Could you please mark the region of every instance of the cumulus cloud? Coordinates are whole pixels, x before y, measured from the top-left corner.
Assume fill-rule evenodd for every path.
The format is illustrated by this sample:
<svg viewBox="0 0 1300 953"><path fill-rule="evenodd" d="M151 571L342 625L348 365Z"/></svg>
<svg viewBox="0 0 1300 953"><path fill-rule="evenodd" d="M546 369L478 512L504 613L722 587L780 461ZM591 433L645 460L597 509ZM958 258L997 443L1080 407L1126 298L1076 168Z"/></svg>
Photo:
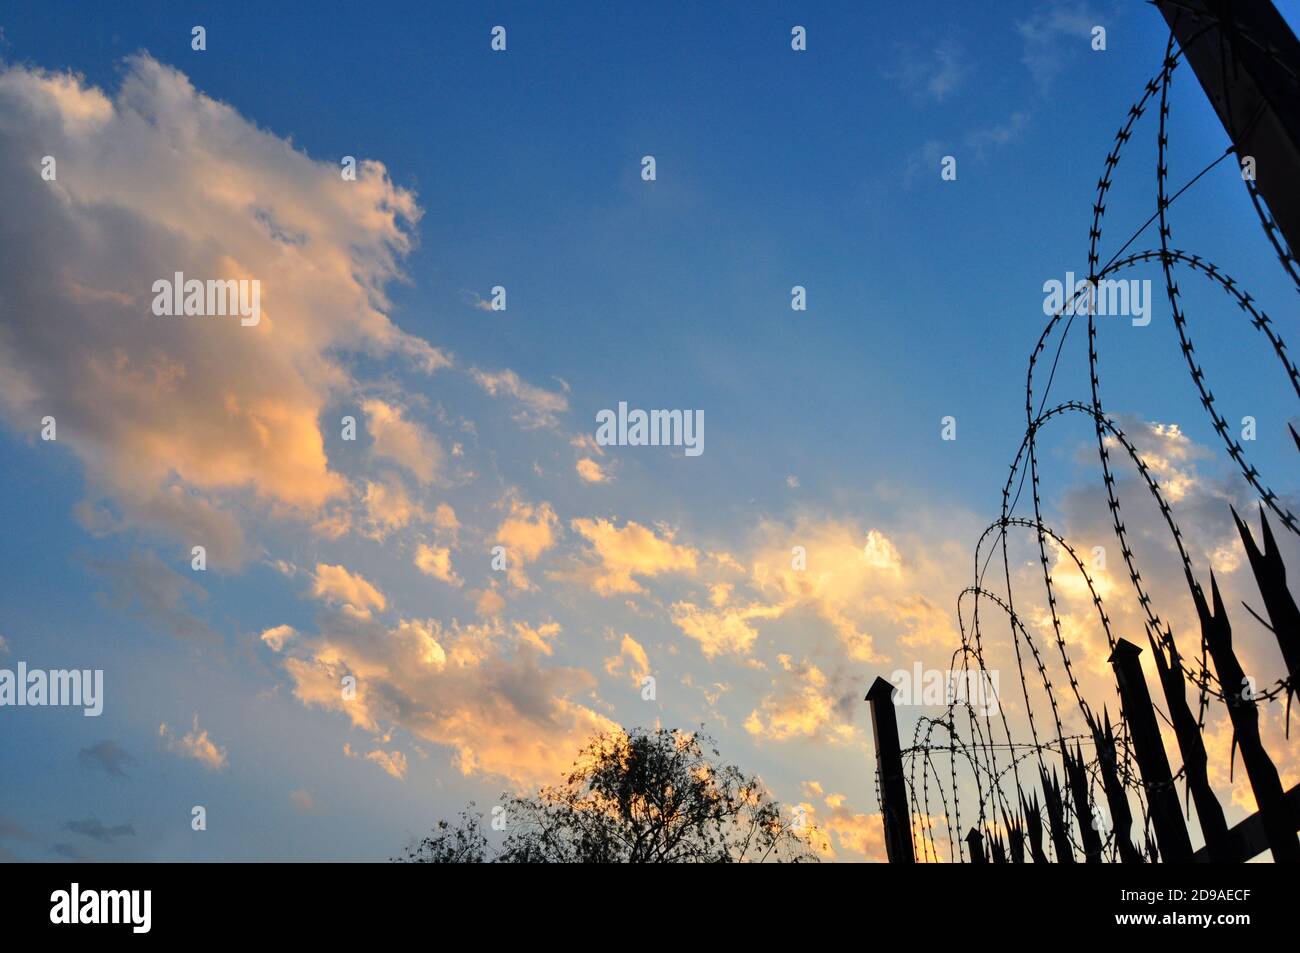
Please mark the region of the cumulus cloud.
<svg viewBox="0 0 1300 953"><path fill-rule="evenodd" d="M520 642L531 646L544 655L553 655L553 644L561 630L559 623L551 622L545 623L535 627L519 621L514 621L513 626L516 635Z"/></svg>
<svg viewBox="0 0 1300 953"><path fill-rule="evenodd" d="M419 424L406 418L401 407L373 398L365 401L362 406L367 418L372 440L372 453L379 457L389 459L408 469L423 484L435 479L443 460L443 452L435 437Z"/></svg>
<svg viewBox="0 0 1300 953"><path fill-rule="evenodd" d="M387 600L379 589L359 574L352 573L340 565L317 564L313 584L313 595L329 603L342 605L360 614L368 616L371 609L382 611L386 608Z"/></svg>
<svg viewBox="0 0 1300 953"><path fill-rule="evenodd" d="M481 617L495 617L505 608L505 600L500 594L494 583L480 590L470 590L466 594L474 599L476 612Z"/></svg>
<svg viewBox="0 0 1300 953"><path fill-rule="evenodd" d="M706 658L712 658L725 653L748 654L759 635L753 622L759 620L779 618L784 612L786 607L755 602L742 606L728 606L715 610L700 607L693 603L684 601L672 604L672 620L685 635L697 641Z"/></svg>
<svg viewBox="0 0 1300 953"><path fill-rule="evenodd" d="M670 572L691 572L696 568L698 552L690 547L674 544L674 531L661 528L661 535L631 520L621 527L606 519L574 519L569 525L591 544L588 551L589 564L575 575L600 595L643 592L635 577L651 577Z"/></svg>
<svg viewBox="0 0 1300 953"><path fill-rule="evenodd" d="M290 645L283 663L297 698L305 704L343 714L355 726L383 740L397 727L424 741L450 747L461 772L504 778L522 787L556 781L589 736L617 726L578 699L592 690L594 678L579 668L542 666L543 654L523 631L514 634L496 621L481 625L443 624L436 620L405 620L391 628L344 613L325 615L315 636L305 635ZM344 698L339 687L345 673L356 677L355 698ZM545 642L559 628L525 629Z"/></svg>
<svg viewBox="0 0 1300 953"><path fill-rule="evenodd" d="M759 708L751 711L744 728L752 735L776 741L818 737L837 742L848 741L854 734L853 724L844 721L835 696L830 692L830 679L815 665L807 662L797 665L787 656L781 655L779 660L784 671L793 676L776 691L764 698Z"/></svg>
<svg viewBox="0 0 1300 953"><path fill-rule="evenodd" d="M286 642L298 634L293 627L285 624L265 629L260 635L260 640L274 651L278 652L282 650Z"/></svg>
<svg viewBox="0 0 1300 953"><path fill-rule="evenodd" d="M459 588L464 581L455 572L452 567L451 552L448 547L432 546L425 544L419 544L414 559L414 563L421 572Z"/></svg>
<svg viewBox="0 0 1300 953"><path fill-rule="evenodd" d="M760 523L751 546L748 570L729 554L710 554L709 571L743 575L746 588L738 592L734 582L710 578L708 607L692 599L681 599L671 605L672 620L684 634L698 642L706 657L750 653L759 635L758 622L778 619L800 610L815 613L836 632L849 659L859 662L878 662L881 656L874 646L873 629L922 642L948 636L953 630L934 603L916 590L919 585L947 585L947 581L928 561L909 571L897 544L883 532L874 528L865 532L852 522L827 518L802 517L792 526L771 522ZM630 558L620 561L617 552L612 561L615 567L634 562ZM615 586L623 577L614 575ZM597 583L612 584L598 577Z"/></svg>
<svg viewBox="0 0 1300 953"><path fill-rule="evenodd" d="M436 529L454 539L460 527L459 521L453 507L445 503L441 503L434 509L434 525Z"/></svg>
<svg viewBox="0 0 1300 953"><path fill-rule="evenodd" d="M344 351L403 356L424 372L447 365L446 355L398 329L386 315L385 285L396 276L420 213L413 194L392 184L382 164L364 160L354 182L343 182L334 164L315 160L194 89L184 75L145 56L129 57L120 87L113 97L76 77L10 65L0 73L0 165L14 172L0 180L1 284L7 318L0 332L0 414L23 434L46 415L56 417L59 443L74 451L87 472L87 497L81 513L91 527L107 532L136 527L204 541L215 564L237 564L249 555L235 504L242 501L279 516L309 516L347 492L347 480L330 467L318 421L327 404L357 386L337 356ZM179 272L188 278L260 281L262 318L255 326L242 327L238 318L152 315L153 283ZM433 474L437 457L417 458L389 421L379 444L421 477ZM57 179L41 180L41 158L48 153L57 160Z"/></svg>
<svg viewBox="0 0 1300 953"><path fill-rule="evenodd" d="M605 669L612 676L627 676L635 685L640 686L644 678L650 674L650 666L647 654L643 646L629 634L624 634L621 640L619 654L605 659Z"/></svg>
<svg viewBox="0 0 1300 953"><path fill-rule="evenodd" d="M753 560L752 583L770 604L782 607L783 613L804 607L820 616L837 633L850 658L863 662L879 660L872 630L893 611L895 600L920 580L935 581L928 573L909 575L897 545L883 532L874 528L864 531L853 522L828 518L803 517L792 527L768 522L759 527L759 551ZM791 558L793 544L803 547L803 565Z"/></svg>
<svg viewBox="0 0 1300 953"><path fill-rule="evenodd" d="M584 457L578 460L575 467L580 478L586 482L596 483L607 482L610 478L600 464L593 459Z"/></svg>
<svg viewBox="0 0 1300 953"><path fill-rule="evenodd" d="M364 512L362 534L368 538L381 542L391 533L406 527L415 521L423 521L428 518L422 506L412 500L403 481L395 474L386 474L378 480L366 480L362 501Z"/></svg>
<svg viewBox="0 0 1300 953"><path fill-rule="evenodd" d="M887 858L884 842L882 816L878 813L869 814L853 811L847 804L847 800L843 794L825 794L822 784L814 781L804 783L804 796L821 799L821 806L806 802L802 803L810 829L816 829L822 836L815 842L823 856L832 857L838 856L831 842L842 851L869 862L886 862Z"/></svg>
<svg viewBox="0 0 1300 953"><path fill-rule="evenodd" d="M525 567L554 545L557 537L558 518L550 504L544 502L538 505L527 504L512 493L505 502L509 512L496 531L496 541L506 548L507 574L511 584L520 589L531 589L532 585L525 571Z"/></svg>
<svg viewBox="0 0 1300 953"><path fill-rule="evenodd" d="M206 768L213 771L220 770L227 765L227 750L217 744L211 739L207 730L200 728L197 712L193 717L192 730L179 737L165 722L159 725L158 734L167 750L179 756L196 760Z"/></svg>

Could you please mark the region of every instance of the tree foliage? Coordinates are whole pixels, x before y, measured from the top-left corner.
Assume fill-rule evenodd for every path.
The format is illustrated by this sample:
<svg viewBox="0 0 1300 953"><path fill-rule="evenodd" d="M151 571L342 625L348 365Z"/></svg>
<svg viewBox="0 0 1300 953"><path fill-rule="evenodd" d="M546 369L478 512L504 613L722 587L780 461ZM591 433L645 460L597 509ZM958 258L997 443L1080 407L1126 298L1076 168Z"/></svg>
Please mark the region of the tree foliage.
<svg viewBox="0 0 1300 953"><path fill-rule="evenodd" d="M719 764L720 754L706 735L664 729L599 734L589 742L560 786L542 788L535 796L507 796L494 815L494 827L504 828L504 837L494 846L484 828L483 816L470 805L455 824L441 820L435 829L395 861L425 863L557 863L806 862L818 859L809 846L811 829L802 830L783 819L781 807L756 777L747 776L734 766Z"/></svg>

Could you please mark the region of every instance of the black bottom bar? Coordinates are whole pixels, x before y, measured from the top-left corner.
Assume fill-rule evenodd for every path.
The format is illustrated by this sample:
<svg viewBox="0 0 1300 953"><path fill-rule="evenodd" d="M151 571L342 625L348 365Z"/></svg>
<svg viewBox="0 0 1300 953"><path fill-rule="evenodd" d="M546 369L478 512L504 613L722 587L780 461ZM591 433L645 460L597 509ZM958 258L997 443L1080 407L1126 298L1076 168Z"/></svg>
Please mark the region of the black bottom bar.
<svg viewBox="0 0 1300 953"><path fill-rule="evenodd" d="M413 930L433 941L460 935L470 922L494 936L520 929L535 938L539 925L578 930L612 915L634 930L674 930L696 923L742 933L771 929L771 916L857 917L921 948L973 936L1087 937L1134 933L1180 939L1197 932L1227 942L1261 929L1276 933L1295 918L1295 883L1286 869L1266 864L1223 866L943 866L832 865L743 871L591 869L576 866L559 869L369 865L18 865L0 866L0 920L7 940L35 934L54 939L69 933L82 943L190 940L348 938L355 942L410 937ZM51 917L69 920L74 882L79 902L78 917L118 918L118 924L54 923ZM143 894L98 893L148 890L148 932L135 932L144 922Z"/></svg>

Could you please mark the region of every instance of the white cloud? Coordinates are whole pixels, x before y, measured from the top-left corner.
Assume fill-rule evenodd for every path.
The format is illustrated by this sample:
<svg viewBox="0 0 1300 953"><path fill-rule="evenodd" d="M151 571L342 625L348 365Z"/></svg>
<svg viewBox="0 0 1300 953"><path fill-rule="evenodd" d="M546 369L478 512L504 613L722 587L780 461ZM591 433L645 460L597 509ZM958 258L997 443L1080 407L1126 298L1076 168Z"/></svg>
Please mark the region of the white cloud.
<svg viewBox="0 0 1300 953"><path fill-rule="evenodd" d="M1041 92L1047 92L1055 79L1079 53L1088 53L1092 27L1098 24L1097 17L1086 4L1069 4L1057 1L1037 6L1027 20L1016 22L1016 29L1023 42L1023 62Z"/></svg>
<svg viewBox="0 0 1300 953"><path fill-rule="evenodd" d="M524 381L512 370L507 369L494 372L472 369L471 375L477 384L491 396L512 398L517 404L514 419L523 426L531 429L557 426L557 415L568 411L568 398L562 393L547 390Z"/></svg>
<svg viewBox="0 0 1300 953"><path fill-rule="evenodd" d="M940 103L949 98L960 86L970 71L966 55L953 40L944 40L925 52L909 45L899 49L896 63L885 71L886 76L896 82L903 91L915 98Z"/></svg>

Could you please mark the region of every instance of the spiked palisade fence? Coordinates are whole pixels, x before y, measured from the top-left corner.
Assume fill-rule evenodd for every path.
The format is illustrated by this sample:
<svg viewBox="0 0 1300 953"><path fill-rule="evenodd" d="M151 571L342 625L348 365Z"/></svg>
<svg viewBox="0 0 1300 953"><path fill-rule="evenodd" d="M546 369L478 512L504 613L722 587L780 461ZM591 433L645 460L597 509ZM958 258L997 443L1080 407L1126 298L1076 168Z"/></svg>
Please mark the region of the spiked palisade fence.
<svg viewBox="0 0 1300 953"><path fill-rule="evenodd" d="M1272 525L1300 536L1297 519L1249 460L1216 403L1188 330L1188 311L1173 273L1179 267L1200 275L1224 291L1266 338L1300 400L1300 376L1272 322L1233 278L1203 257L1172 248L1168 209L1200 175L1172 195L1167 184L1169 89L1175 68L1188 58L1219 112L1234 145L1200 174L1249 143L1263 152L1270 146L1255 125L1242 126L1222 104L1249 102L1260 115L1300 95L1300 48L1267 3L1242 4L1228 26L1203 2L1157 3L1172 27L1161 69L1126 115L1098 183L1088 250L1090 287L1123 269L1159 262L1180 347L1204 411L1258 501L1259 534L1234 510L1230 511L1264 609L1246 622L1272 632L1286 668L1266 687L1256 687L1234 650L1233 627L1213 571L1196 570L1168 500L1138 447L1102 408L1096 314L1092 308L1074 309L1082 290L1050 318L1030 357L1026 386L1026 431L1002 493L1002 513L976 544L976 580L957 600L963 642L952 662L964 674L987 674L980 607L991 604L1008 622L1031 741L1016 741L1005 708L990 715L951 697L942 717L918 719L909 747L900 747L892 684L879 677L868 692L876 745L876 779L888 857L895 864L948 859L976 863L1243 862L1268 851L1275 862L1300 862L1300 785L1287 791L1259 731L1261 706L1284 705L1288 739L1291 700L1300 683L1300 615ZM1114 634L1099 588L1075 549L1043 520L1037 439L1047 425L1077 412L1092 420L1112 526L1143 621L1145 647ZM1172 625L1160 616L1129 539L1110 457L1122 448L1152 496L1180 561L1200 633L1199 653L1191 658L1179 651ZM1120 710L1094 709L1083 696L1064 637L1048 548L1055 547L1082 575L1106 640ZM1102 267L1099 251L1108 190L1136 125L1157 102L1157 213ZM1034 532L1056 647L1086 733L1066 734L1061 713L1062 695L1050 678L1043 653L1014 602L1007 540L1013 530ZM1213 708L1231 723L1230 778L1240 756L1258 811L1230 827L1211 781L1205 719ZM1287 227L1295 195L1242 178L1265 233L1298 291L1300 278L1289 243L1300 237ZM1080 316L1086 316L1091 399L1048 405L1047 396L1067 333ZM1040 726L1029 697L1035 670L1051 711L1051 735ZM1035 372L1054 331L1061 337L1046 385L1035 395ZM1001 596L984 581L999 543L1007 591ZM1124 255L1150 224L1158 222L1159 248ZM1161 720L1171 729L1179 769L1172 770ZM1154 664L1156 699L1140 664L1145 650ZM1274 221L1263 203L1263 193L1288 213ZM961 796L974 788L978 810L962 812ZM1033 516L1013 514L1027 489ZM1286 89L1252 85L1264 73ZM1036 760L1036 780L1024 764ZM1188 830L1193 806L1197 830Z"/></svg>

